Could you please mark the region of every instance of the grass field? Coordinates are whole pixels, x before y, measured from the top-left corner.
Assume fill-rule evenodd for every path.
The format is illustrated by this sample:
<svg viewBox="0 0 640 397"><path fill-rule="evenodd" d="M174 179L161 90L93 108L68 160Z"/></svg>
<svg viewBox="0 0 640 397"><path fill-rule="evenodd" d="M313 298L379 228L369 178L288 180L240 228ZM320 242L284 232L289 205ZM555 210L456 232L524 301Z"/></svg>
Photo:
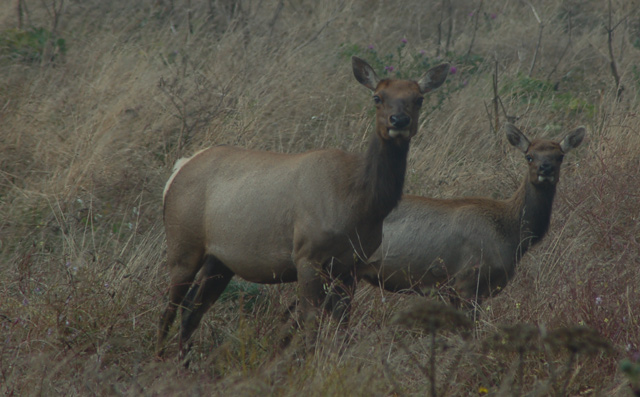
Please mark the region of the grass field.
<svg viewBox="0 0 640 397"><path fill-rule="evenodd" d="M448 395L570 395L633 396L640 388L640 3L620 0L463 1L285 0L138 0L7 0L0 9L0 392L7 395L423 395ZM359 283L347 332L341 333L330 320L321 324L316 347L310 354L276 353L283 313L295 298L295 285L262 286L235 279L194 334L190 367L178 363L176 327L172 330L167 361L154 358L155 337L168 286L162 218L162 192L175 160L217 143L288 153L331 147L362 152L373 129L373 107L369 92L357 83L351 71L351 55L363 57L383 76L417 78L431 66L447 60L453 65L447 83L425 100L419 133L412 141L405 192L435 197L482 196L505 199L516 189L526 168L522 154L507 144L502 126L510 119L530 137L560 138L577 126L586 125L588 137L564 162L549 234L521 260L515 277L499 295L485 301L469 338L457 326L434 333L395 324L411 314L419 317L424 300ZM449 310L438 309L429 316L448 318Z"/></svg>

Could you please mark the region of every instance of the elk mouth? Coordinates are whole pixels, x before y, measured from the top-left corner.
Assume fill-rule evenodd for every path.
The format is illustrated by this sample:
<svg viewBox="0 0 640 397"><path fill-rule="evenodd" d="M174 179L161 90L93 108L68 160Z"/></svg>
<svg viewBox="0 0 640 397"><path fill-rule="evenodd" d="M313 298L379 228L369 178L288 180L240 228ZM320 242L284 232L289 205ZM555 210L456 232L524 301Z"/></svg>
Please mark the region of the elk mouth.
<svg viewBox="0 0 640 397"><path fill-rule="evenodd" d="M552 175L538 175L538 182L542 183L547 182L552 184L556 181L554 176Z"/></svg>
<svg viewBox="0 0 640 397"><path fill-rule="evenodd" d="M390 128L389 127L388 132L389 137L394 138L394 139L400 137L400 138L409 139L412 132L408 129L398 129Z"/></svg>

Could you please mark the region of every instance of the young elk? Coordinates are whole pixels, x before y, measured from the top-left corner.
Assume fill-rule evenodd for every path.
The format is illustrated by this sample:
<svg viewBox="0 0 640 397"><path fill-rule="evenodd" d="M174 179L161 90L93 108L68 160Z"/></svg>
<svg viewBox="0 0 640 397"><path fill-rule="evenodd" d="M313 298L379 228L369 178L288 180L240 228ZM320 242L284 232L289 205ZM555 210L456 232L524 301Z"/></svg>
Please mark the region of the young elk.
<svg viewBox="0 0 640 397"><path fill-rule="evenodd" d="M384 221L382 244L367 264L363 264L358 270L357 276L390 291L413 290L421 293L423 288L447 285L453 289L452 300L479 301L503 288L513 275L517 264L525 252L543 238L549 227L553 202L564 154L581 144L586 131L582 126L572 132L560 143L547 140L528 140L522 132L509 123L506 127L509 142L524 153L528 168L519 189L508 200L496 200L485 198L438 199L415 196L404 196L398 206Z"/></svg>
<svg viewBox="0 0 640 397"><path fill-rule="evenodd" d="M376 127L365 154L348 153L335 149L319 150L298 154L284 154L221 146L206 149L185 160L178 161L164 191L164 217L170 278L169 303L161 318L157 341L157 355L162 356L166 337L179 306L183 307L180 341L180 353L204 314L219 297L234 275L255 283L273 283L298 282L298 308L301 322L313 320L321 307L341 319L349 307L348 295L353 286L355 257L369 257L381 243L383 220L397 204L402 193L410 139L418 132L419 114L424 94L438 87L445 81L450 67L445 64L432 68L418 81L379 79L373 69L363 60L353 56L352 65L355 78L372 91L376 110ZM335 282L328 295L325 290L325 278ZM186 295L200 269L202 274Z"/></svg>

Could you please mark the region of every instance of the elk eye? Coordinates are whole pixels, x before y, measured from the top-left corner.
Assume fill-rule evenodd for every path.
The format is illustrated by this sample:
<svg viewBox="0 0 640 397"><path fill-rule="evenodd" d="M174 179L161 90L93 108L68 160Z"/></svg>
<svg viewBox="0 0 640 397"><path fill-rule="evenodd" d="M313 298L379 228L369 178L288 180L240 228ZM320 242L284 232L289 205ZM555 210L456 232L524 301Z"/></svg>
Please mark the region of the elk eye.
<svg viewBox="0 0 640 397"><path fill-rule="evenodd" d="M529 163L533 162L533 157L530 155L526 155L525 157L526 159Z"/></svg>
<svg viewBox="0 0 640 397"><path fill-rule="evenodd" d="M424 98L422 97L420 97L416 99L416 102L415 102L418 107L421 107L423 104Z"/></svg>
<svg viewBox="0 0 640 397"><path fill-rule="evenodd" d="M376 94L373 98L375 104L380 104L382 102L381 98L377 95Z"/></svg>

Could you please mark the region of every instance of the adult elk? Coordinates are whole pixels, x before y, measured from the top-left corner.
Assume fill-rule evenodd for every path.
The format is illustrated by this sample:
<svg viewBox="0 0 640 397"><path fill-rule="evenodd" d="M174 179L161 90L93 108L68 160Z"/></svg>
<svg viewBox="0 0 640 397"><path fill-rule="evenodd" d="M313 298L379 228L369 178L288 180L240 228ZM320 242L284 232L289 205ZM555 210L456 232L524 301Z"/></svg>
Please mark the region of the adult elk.
<svg viewBox="0 0 640 397"><path fill-rule="evenodd" d="M447 285L453 289L452 300L477 301L501 290L513 275L517 264L526 251L541 240L548 230L554 198L564 155L581 143L586 132L582 126L572 132L560 143L547 140L528 140L522 132L509 123L505 128L509 142L524 153L529 167L518 190L508 200L496 200L484 198L439 199L405 195L398 206L384 221L382 244L367 263L358 268L358 277L390 291L413 290L421 293L424 288Z"/></svg>
<svg viewBox="0 0 640 397"><path fill-rule="evenodd" d="M329 310L337 319L345 315L349 305L348 296L353 286L355 258L370 256L381 243L383 220L397 204L402 194L410 139L418 132L420 110L424 94L440 86L445 80L449 70L448 63L430 69L419 81L380 79L365 61L353 56L352 65L355 78L372 91L376 109L376 126L366 154L355 154L333 149L319 150L298 154L285 154L219 146L200 151L190 158L178 161L164 191L164 218L170 279L169 303L161 317L157 341L157 355L162 356L166 337L179 307L183 307L180 341L180 352L198 325L203 315L218 298L234 275L251 282L271 284L297 281L300 319L303 323L315 318L320 307ZM333 282L329 295L324 289L327 279ZM192 283L200 270L199 281Z"/></svg>

